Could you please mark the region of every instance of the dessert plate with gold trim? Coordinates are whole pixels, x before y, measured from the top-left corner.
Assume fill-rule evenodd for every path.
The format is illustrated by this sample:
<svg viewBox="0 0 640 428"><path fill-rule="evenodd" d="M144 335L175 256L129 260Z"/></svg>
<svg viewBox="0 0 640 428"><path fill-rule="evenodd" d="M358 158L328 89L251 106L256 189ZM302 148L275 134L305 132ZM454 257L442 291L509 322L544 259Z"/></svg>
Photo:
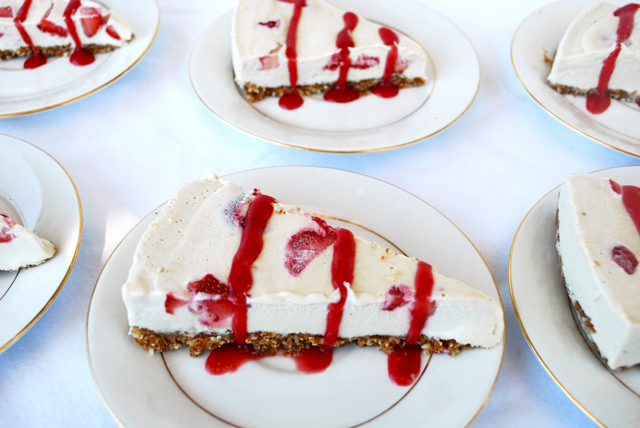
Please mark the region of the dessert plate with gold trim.
<svg viewBox="0 0 640 428"><path fill-rule="evenodd" d="M596 0L563 0L544 7L533 13L520 24L513 37L511 48L512 63L516 74L527 91L544 109L563 123L590 138L607 146L635 156L640 156L640 108L636 104L613 100L609 109L602 114L596 115L589 113L586 109L586 96L561 95L550 87L546 79L551 69L549 62L554 56L560 41L573 19L590 6Z"/></svg>
<svg viewBox="0 0 640 428"><path fill-rule="evenodd" d="M0 352L6 350L22 336L39 318L54 300L64 284L74 265L80 245L82 233L82 210L79 196L72 180L61 165L46 153L32 145L12 137L0 134L0 151L3 155L3 163L0 169L0 213L11 216L17 223L22 224L40 236L53 242L57 250L53 258L38 266L12 272L0 271Z"/></svg>
<svg viewBox="0 0 640 428"><path fill-rule="evenodd" d="M543 366L573 402L595 421L603 426L637 426L640 419L640 366L633 367L625 371L617 372L609 370L591 350L583 338L573 317L570 303L561 274L559 260L555 245L555 218L560 185L542 198L527 214L520 225L512 245L509 268L511 295L515 311L526 339ZM593 172L594 176L610 178L620 183L640 186L640 166L629 166L609 169Z"/></svg>
<svg viewBox="0 0 640 428"><path fill-rule="evenodd" d="M388 379L385 355L376 349L349 346L335 350L332 365L323 373L308 375L297 372L291 359L279 357L249 362L236 372L218 376L209 375L205 369L206 354L192 359L186 349L151 355L142 349L128 333L127 316L121 293L137 244L149 224L159 214L160 206L145 218L124 238L108 260L96 284L88 312L87 337L89 359L97 386L114 417L123 425L129 427L192 425L197 426L287 427L301 425L315 427L367 425L373 427L422 425L464 427L473 421L489 398L498 376L504 352L504 341L493 348L467 350L452 358L447 355L423 356L422 374L412 387L397 387ZM365 238L429 261L442 273L459 279L499 300L500 296L490 271L476 248L454 224L427 203L396 187L375 179L346 171L313 167L276 167L240 172L224 177L248 189L259 184L263 192L325 218L329 223L352 229Z"/></svg>
<svg viewBox="0 0 640 428"><path fill-rule="evenodd" d="M304 98L305 102L299 109L291 111L280 109L277 98L272 97L252 104L245 100L235 82L231 58L231 23L233 10L223 13L203 32L193 49L190 61L190 76L195 91L207 108L226 123L248 134L269 142L307 150L343 153L375 151L399 147L420 141L438 133L452 124L468 109L478 91L480 80L480 67L474 48L464 34L443 16L421 4L408 0L398 0L393 3L393 13L389 13L389 3L383 0L328 0L330 4L344 10L348 10L403 33L424 47L430 58L427 84L423 87L404 89L393 99L383 99L373 95L366 96L346 105L322 101L322 94Z"/></svg>
<svg viewBox="0 0 640 428"><path fill-rule="evenodd" d="M56 58L48 58L48 63L34 70L25 70L23 66L25 59L21 58L0 61L0 118L20 115L42 111L70 103L93 93L109 85L124 75L143 57L155 39L160 23L160 9L156 0L99 0L102 4L114 10L131 25L135 37L130 43L109 53L95 55L95 62L87 66L79 67L71 64L68 57Z"/></svg>

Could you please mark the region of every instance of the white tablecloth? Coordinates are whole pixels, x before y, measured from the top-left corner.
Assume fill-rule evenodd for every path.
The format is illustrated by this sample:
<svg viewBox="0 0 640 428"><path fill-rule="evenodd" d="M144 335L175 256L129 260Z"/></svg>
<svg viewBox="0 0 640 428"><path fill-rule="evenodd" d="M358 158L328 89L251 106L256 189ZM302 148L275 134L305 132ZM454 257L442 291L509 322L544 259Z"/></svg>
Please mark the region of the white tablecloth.
<svg viewBox="0 0 640 428"><path fill-rule="evenodd" d="M510 58L511 38L521 21L548 1L488 1L425 2L460 28L472 42L481 61L482 79L477 99L463 117L444 132L415 145L389 151L364 154L330 154L291 149L252 138L221 122L202 104L192 89L188 69L189 54L199 35L214 18L234 5L230 0L194 0L187 2L161 0L162 23L155 43L137 66L113 85L75 103L41 113L0 120L0 133L23 139L45 150L62 164L73 179L81 196L84 214L84 236L75 267L61 292L37 324L0 357L0 426L16 427L35 426L117 426L98 393L88 364L85 337L86 316L92 290L105 261L126 233L143 217L167 199L187 181L199 178L210 169L221 175L253 168L283 165L312 165L350 170L392 183L427 201L455 222L477 246L494 274L502 296L507 320L506 352L500 376L490 400L475 422L474 427L514 427L524 426L581 427L595 426L548 375L525 341L514 312L508 285L508 261L510 248L516 229L529 209L568 174L618 166L640 164L640 160L601 145L573 131L549 115L527 94L515 75Z"/></svg>

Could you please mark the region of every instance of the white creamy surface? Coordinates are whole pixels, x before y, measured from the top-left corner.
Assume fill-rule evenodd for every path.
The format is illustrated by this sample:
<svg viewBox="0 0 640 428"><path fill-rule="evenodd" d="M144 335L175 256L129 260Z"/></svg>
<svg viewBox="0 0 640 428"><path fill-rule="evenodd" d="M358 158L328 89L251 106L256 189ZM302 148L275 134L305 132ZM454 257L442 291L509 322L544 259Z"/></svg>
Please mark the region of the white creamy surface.
<svg viewBox="0 0 640 428"><path fill-rule="evenodd" d="M7 235L11 235L14 237L8 242L0 242L0 270L14 271L22 267L36 266L51 258L55 254L56 250L55 246L49 241L39 237L29 230L22 226L12 222L10 223L0 214L0 231Z"/></svg>
<svg viewBox="0 0 640 428"><path fill-rule="evenodd" d="M129 324L159 332L227 332L230 327L231 317L213 327L204 326L188 306L178 307L172 315L165 311L165 302L169 291L179 298L188 299L187 284L211 274L224 283L228 280L231 263L240 243L242 229L231 220L229 207L241 200L250 201L252 197L230 182L224 183L209 175L206 179L189 183L173 198L147 230L137 248L129 277L121 292L128 310ZM339 299L339 292L332 287L331 276L333 246L329 246L295 277L285 266L287 244L292 236L301 231L310 230L323 231L311 218L297 207L275 204L273 213L263 234L263 250L252 267L253 283L248 299L248 332L266 331L284 334L295 333L324 334L329 304ZM405 336L409 328L409 303L392 311L384 311L380 309L390 286L404 284L413 292L417 261L356 237L356 254L353 284L348 284L348 295L339 334L342 338L376 334ZM502 312L499 303L481 292L439 274L434 270L434 285L432 297L436 308L423 331L429 338L452 339L475 346L490 347L498 343L504 331ZM199 293L195 299L207 297ZM246 211L246 202L240 212Z"/></svg>
<svg viewBox="0 0 640 428"><path fill-rule="evenodd" d="M88 0L82 0L81 6L72 17L75 24L77 34L82 44L111 45L119 47L125 45L132 37L132 30L127 22L113 11L107 9L101 4ZM68 29L64 19L64 12L69 2L64 0L53 1L49 0L33 0L26 19L22 24L35 47L45 47L75 45L74 41L70 33L66 37L42 31L37 27L50 9L52 9L46 20L65 29ZM4 17L0 17L0 50L14 51L22 47L27 47L14 22L14 18ZM88 37L85 33L81 22L82 10L85 7L97 9L103 18L103 22L95 35ZM24 0L0 0L0 8L10 6L15 17L23 4ZM119 36L120 41L106 33L108 26L112 26Z"/></svg>
<svg viewBox="0 0 640 428"><path fill-rule="evenodd" d="M232 35L232 57L236 81L241 85L250 82L258 86L267 87L290 86L290 80L286 52L286 40L290 22L294 8L293 4L276 0L239 0L234 13ZM339 76L339 68L332 70L324 69L334 55L340 51L336 46L337 35L345 26L343 16L345 12L318 0L307 0L301 14L296 37L296 47L298 74L298 85L335 82ZM352 64L356 63L360 57L370 57L377 58L377 64L365 69L350 68L347 80L352 81L383 77L387 54L391 48L383 43L378 33L381 26L368 21L360 15L367 11L351 11L358 16L358 24L351 34L355 47L349 49ZM426 80L427 55L424 49L410 38L396 32L399 38L398 49L398 61L407 61L408 67L402 74L410 79L420 77ZM260 59L273 52L275 65L266 69ZM279 22L278 26L270 28L259 23Z"/></svg>
<svg viewBox="0 0 640 428"><path fill-rule="evenodd" d="M568 86L585 90L597 88L600 74L604 61L616 47L619 18L612 14L622 6L607 2L600 2L595 4L578 16L571 24L559 44L548 79L551 84ZM609 90L623 90L637 97L640 96L640 13L636 13L634 21L634 28L628 40L622 44L609 85Z"/></svg>
<svg viewBox="0 0 640 428"><path fill-rule="evenodd" d="M610 258L614 247L624 245L640 259L640 236L622 201L622 197L613 191L608 179L597 178L583 174L572 174L566 180L559 197L559 242L557 247L562 260L562 268L569 294L574 301L578 301L597 332L590 335L611 368L625 367L640 363L640 273L628 274Z"/></svg>

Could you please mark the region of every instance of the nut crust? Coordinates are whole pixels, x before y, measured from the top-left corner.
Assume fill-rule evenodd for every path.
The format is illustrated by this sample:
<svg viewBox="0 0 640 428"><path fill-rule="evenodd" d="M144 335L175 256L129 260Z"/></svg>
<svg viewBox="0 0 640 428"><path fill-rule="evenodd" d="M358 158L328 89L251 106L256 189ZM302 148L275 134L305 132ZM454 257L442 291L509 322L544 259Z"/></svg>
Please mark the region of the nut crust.
<svg viewBox="0 0 640 428"><path fill-rule="evenodd" d="M255 102L271 96L278 97L287 94L291 92L291 86L269 87L261 87L249 82L244 85L245 95L248 101ZM366 95L370 93L372 88L381 82L381 79L368 79L355 82L349 80L346 85L353 88L361 95ZM334 86L334 83L324 83L320 84L297 86L298 94L307 96L328 91ZM425 84L425 79L419 78L409 79L400 75L392 75L391 82L401 89L421 86Z"/></svg>
<svg viewBox="0 0 640 428"><path fill-rule="evenodd" d="M70 55L72 51L71 43L70 44L62 45L47 47L36 46L40 53L46 57L66 57ZM33 55L32 47L24 46L14 50L0 50L0 60ZM94 54L98 54L110 52L118 48L117 46L110 45L87 44L82 47ZM133 34L131 38L126 42L128 43L136 37Z"/></svg>
<svg viewBox="0 0 640 428"><path fill-rule="evenodd" d="M131 334L142 348L151 351L164 351L189 346L191 357L198 357L204 350L217 348L229 343L233 343L233 336L231 332L223 334L212 334L202 333L192 336L175 333L157 333L150 330L133 326L131 330ZM313 346L320 346L323 342L323 336L299 333L284 335L268 332L249 333L246 342L250 346L254 354L264 356L273 356L280 350L286 355L298 355L304 350ZM333 347L343 347L349 342L354 342L360 347L375 346L388 355L397 347L405 346L404 338L395 336L386 336L372 335L368 336L345 338L339 338ZM458 353L462 349L472 347L467 344L460 344L454 340L442 340L434 339L421 335L416 343L421 346L425 353L446 353L452 356Z"/></svg>
<svg viewBox="0 0 640 428"><path fill-rule="evenodd" d="M558 85L550 84L551 88L563 95L588 95L592 94L596 92L596 88L588 89L582 89L574 87L562 85ZM635 92L631 93L623 90L613 90L609 89L608 92L609 97L623 101L630 102L636 102L640 101L640 94Z"/></svg>

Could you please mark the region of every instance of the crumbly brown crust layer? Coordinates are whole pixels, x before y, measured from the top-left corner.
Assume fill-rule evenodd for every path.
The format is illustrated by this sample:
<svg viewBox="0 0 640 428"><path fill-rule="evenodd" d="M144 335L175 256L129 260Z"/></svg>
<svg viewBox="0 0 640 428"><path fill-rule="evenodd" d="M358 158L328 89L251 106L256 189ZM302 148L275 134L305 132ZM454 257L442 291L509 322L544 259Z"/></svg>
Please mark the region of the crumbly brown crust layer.
<svg viewBox="0 0 640 428"><path fill-rule="evenodd" d="M589 89L587 90L569 86L561 85L556 85L550 84L551 88L564 95L589 95L596 92L596 88ZM623 101L632 102L636 102L640 101L640 94L635 93L630 93L626 91L622 90L613 90L609 89L608 92L609 97Z"/></svg>
<svg viewBox="0 0 640 428"><path fill-rule="evenodd" d="M217 348L233 341L233 334L229 333L220 335L203 333L193 336L175 333L157 333L144 328L132 327L131 334L144 350L155 351L164 351L189 346L191 357L197 357L205 350ZM312 335L299 333L284 335L266 332L248 333L247 343L255 355L267 356L275 355L280 350L286 355L297 355L304 350L313 346L320 346L323 342L323 337L319 335ZM375 346L388 355L397 347L403 347L405 343L403 337L372 335L368 336L347 338L339 338L333 347L341 347L350 342L354 342L360 347ZM426 353L447 353L452 356L456 354L462 349L472 347L467 344L460 344L454 340L437 340L421 335L416 343L422 347Z"/></svg>
<svg viewBox="0 0 640 428"><path fill-rule="evenodd" d="M269 87L261 87L251 83L246 83L244 87L246 98L251 102L259 101L267 97L279 97L291 92L291 86ZM370 93L372 88L381 82L381 79L368 79L355 82L349 80L346 85L358 91L360 95L366 95ZM400 75L393 75L390 81L401 89L421 86L425 84L425 79L419 78L409 79ZM328 91L334 86L334 83L322 83L324 84L305 85L297 87L299 94L307 96Z"/></svg>
<svg viewBox="0 0 640 428"><path fill-rule="evenodd" d="M43 47L37 46L38 51L45 57L64 57L69 56L72 52L71 44L65 44L67 45L62 45L47 47ZM0 60L33 55L32 47L21 47L16 50L0 50ZM98 54L110 52L118 48L118 46L110 45L87 44L82 47L94 54ZM134 35L126 42L129 43L135 37Z"/></svg>

